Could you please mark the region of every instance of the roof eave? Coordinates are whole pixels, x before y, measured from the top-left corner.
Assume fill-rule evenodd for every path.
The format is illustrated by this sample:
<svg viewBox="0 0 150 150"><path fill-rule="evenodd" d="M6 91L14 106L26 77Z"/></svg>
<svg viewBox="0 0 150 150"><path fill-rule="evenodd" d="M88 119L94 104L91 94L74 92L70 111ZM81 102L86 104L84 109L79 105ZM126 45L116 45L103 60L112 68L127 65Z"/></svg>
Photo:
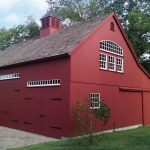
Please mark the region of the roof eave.
<svg viewBox="0 0 150 150"><path fill-rule="evenodd" d="M68 57L70 57L68 53L63 53L65 54L56 55L49 57L42 58L28 61L17 63L3 66L0 66L0 69L3 69L15 67L25 65L33 63L41 62L51 60L63 58Z"/></svg>

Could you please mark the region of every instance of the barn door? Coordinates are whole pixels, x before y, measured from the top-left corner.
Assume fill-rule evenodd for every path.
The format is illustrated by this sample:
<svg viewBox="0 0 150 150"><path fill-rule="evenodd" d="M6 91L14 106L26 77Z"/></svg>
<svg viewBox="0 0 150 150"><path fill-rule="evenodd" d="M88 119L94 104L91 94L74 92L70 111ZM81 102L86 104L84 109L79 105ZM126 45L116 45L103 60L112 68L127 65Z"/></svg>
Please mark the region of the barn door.
<svg viewBox="0 0 150 150"><path fill-rule="evenodd" d="M21 110L21 120L22 124L21 125L23 130L30 131L35 133L39 133L40 129L40 120L39 115L41 110L40 97L40 91L37 90L39 89L31 88L27 88L23 94L22 93Z"/></svg>
<svg viewBox="0 0 150 150"><path fill-rule="evenodd" d="M144 115L143 113L144 119L143 118L144 121L144 125L150 125L150 93L146 92L143 92L143 109Z"/></svg>
<svg viewBox="0 0 150 150"><path fill-rule="evenodd" d="M5 82L3 83L1 83L0 92L1 90L0 95L0 112L1 118L0 116L1 120L0 123L5 126L10 127L12 127L17 128L19 121L19 111L18 113L19 107L19 102L20 100L19 95L20 97L19 88L19 84L16 82L11 82L10 84L6 84Z"/></svg>
<svg viewBox="0 0 150 150"><path fill-rule="evenodd" d="M56 137L60 137L62 133L62 129L63 117L63 101L60 97L59 92L59 88L49 88L42 92L41 93L41 98L42 110L40 115L41 121L41 133L49 136Z"/></svg>
<svg viewBox="0 0 150 150"><path fill-rule="evenodd" d="M124 91L120 91L117 98L116 98L114 106L115 118L115 120L114 125L115 123L115 128L123 127L127 126L131 126L135 125L142 124L142 96L141 92L132 92Z"/></svg>

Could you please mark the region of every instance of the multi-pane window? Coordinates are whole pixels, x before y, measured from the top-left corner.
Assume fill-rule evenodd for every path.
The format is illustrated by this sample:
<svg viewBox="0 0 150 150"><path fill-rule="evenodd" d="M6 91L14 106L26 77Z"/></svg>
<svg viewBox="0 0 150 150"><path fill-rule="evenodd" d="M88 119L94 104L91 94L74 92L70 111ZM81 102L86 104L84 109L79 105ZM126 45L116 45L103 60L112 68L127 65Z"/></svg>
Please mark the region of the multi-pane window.
<svg viewBox="0 0 150 150"><path fill-rule="evenodd" d="M100 43L100 48L101 50L109 52L117 55L121 55L122 57L123 53L123 50L119 45L112 41L106 40L102 41Z"/></svg>
<svg viewBox="0 0 150 150"><path fill-rule="evenodd" d="M102 53L100 53L100 68L103 69L107 69L107 55Z"/></svg>
<svg viewBox="0 0 150 150"><path fill-rule="evenodd" d="M91 93L90 96L91 104L91 108L100 108L100 93Z"/></svg>
<svg viewBox="0 0 150 150"><path fill-rule="evenodd" d="M112 71L115 71L116 69L116 61L114 56L109 56L108 59L108 69Z"/></svg>
<svg viewBox="0 0 150 150"><path fill-rule="evenodd" d="M117 72L123 72L123 59L121 58L117 58Z"/></svg>
<svg viewBox="0 0 150 150"><path fill-rule="evenodd" d="M112 41L108 40L104 40L100 42L100 59L99 57L100 65L100 69L113 71L122 73L124 72L123 55L123 50L119 45Z"/></svg>
<svg viewBox="0 0 150 150"><path fill-rule="evenodd" d="M20 78L20 74L18 73L12 73L14 74L10 74L0 75L0 80L4 80L15 79Z"/></svg>
<svg viewBox="0 0 150 150"><path fill-rule="evenodd" d="M28 81L27 83L27 87L36 87L49 86L60 86L61 82L60 84L60 79L54 79L50 80L42 80L32 81Z"/></svg>

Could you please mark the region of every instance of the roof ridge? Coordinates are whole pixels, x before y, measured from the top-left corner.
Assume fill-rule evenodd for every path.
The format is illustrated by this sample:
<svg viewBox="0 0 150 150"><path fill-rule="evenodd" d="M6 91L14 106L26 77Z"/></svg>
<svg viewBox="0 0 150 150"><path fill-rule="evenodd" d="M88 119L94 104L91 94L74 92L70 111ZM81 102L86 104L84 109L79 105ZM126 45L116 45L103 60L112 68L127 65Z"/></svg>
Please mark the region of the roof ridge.
<svg viewBox="0 0 150 150"><path fill-rule="evenodd" d="M21 63L29 62L34 61L39 59L48 58L54 56L56 56L68 53L68 54L72 51L75 46L79 44L79 42L83 39L93 30L108 16L106 14L105 16L101 16L93 18L94 19L89 19L85 21L80 22L67 28L63 28L55 32L49 36L48 36L41 38L37 38L28 39L25 41L20 42L12 45L5 50L1 53L0 54L0 67L4 67Z"/></svg>

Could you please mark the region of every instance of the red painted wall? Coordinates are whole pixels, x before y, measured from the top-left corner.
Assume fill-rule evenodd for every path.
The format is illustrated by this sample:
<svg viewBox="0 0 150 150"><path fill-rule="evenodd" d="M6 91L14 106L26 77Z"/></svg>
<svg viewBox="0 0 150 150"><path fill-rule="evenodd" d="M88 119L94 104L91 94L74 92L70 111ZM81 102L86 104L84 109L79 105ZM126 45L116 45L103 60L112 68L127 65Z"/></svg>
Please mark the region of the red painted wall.
<svg viewBox="0 0 150 150"><path fill-rule="evenodd" d="M70 86L71 90L70 95L70 107L72 108L74 104L78 101L82 101L86 93L91 93L93 90L98 92L101 94L101 98L105 100L106 103L110 106L112 111L112 115L110 120L107 126L107 129L111 129L139 124L142 124L142 97L141 92L124 92L119 90L119 87L122 86L126 87L145 88L150 89L150 80L139 67L134 59L130 50L114 18L115 17L110 17L104 21L98 29L89 36L76 47L72 53L71 58L71 79ZM121 46L124 51L123 53L124 65L124 73L118 73L109 71L99 70L99 58L100 48L99 48L101 40L111 40L117 43ZM115 32L110 30L110 23L114 21L115 27ZM148 112L150 115L150 108Z"/></svg>
<svg viewBox="0 0 150 150"><path fill-rule="evenodd" d="M150 92L148 93L149 92L144 92L143 95L143 103L144 107L143 105L144 111L143 109L144 113L144 125L150 125Z"/></svg>
<svg viewBox="0 0 150 150"><path fill-rule="evenodd" d="M0 124L5 126L33 132L54 137L68 136L68 129L69 107L69 82L70 78L69 73L70 67L69 58L61 58L63 59L41 62L37 63L13 68L0 70L0 74L20 73L20 79L8 80L0 81ZM55 87L44 87L26 88L27 81L43 80L47 80L50 79L61 79L61 86Z"/></svg>
<svg viewBox="0 0 150 150"><path fill-rule="evenodd" d="M53 33L58 30L58 29L50 27L49 28L41 29L40 32L40 36L41 38L44 37L51 35Z"/></svg>
<svg viewBox="0 0 150 150"><path fill-rule="evenodd" d="M84 102L85 96L87 93L91 93L92 91L96 91L100 93L102 98L111 108L112 113L111 117L105 129L111 129L128 126L139 124L145 123L146 124L150 124L149 113L150 115L149 102L149 93L143 93L139 91L134 92L120 91L119 87L135 88L142 89L150 89L150 80L139 67L133 57L127 44L124 39L120 30L117 25L116 21L113 17L109 17L98 28L75 48L71 54L71 58L64 58L55 60L39 62L12 68L0 70L0 74L20 73L21 79L0 81L0 124L10 127L42 134L55 137L68 136L72 136L72 131L71 110L74 104L78 101ZM99 68L99 42L102 40L111 40L119 44L124 49L124 73L119 73L101 70ZM26 87L27 81L43 80L47 80L50 79L61 79L61 87L51 87L29 88ZM110 23L114 21L115 27L115 32L110 30Z"/></svg>
<svg viewBox="0 0 150 150"><path fill-rule="evenodd" d="M114 19L110 18L109 20L105 20L107 21L102 25L100 29L98 30L78 47L77 46L77 50L74 50L74 52L71 58L71 81L85 82L88 83L96 83L114 85L124 86L131 87L150 88L149 78L145 75L137 65L121 33ZM111 40L117 43L123 48L124 52L124 74L107 71L104 71L99 69L99 42L102 40ZM115 32L111 31L110 28L110 22L114 22L115 24Z"/></svg>

